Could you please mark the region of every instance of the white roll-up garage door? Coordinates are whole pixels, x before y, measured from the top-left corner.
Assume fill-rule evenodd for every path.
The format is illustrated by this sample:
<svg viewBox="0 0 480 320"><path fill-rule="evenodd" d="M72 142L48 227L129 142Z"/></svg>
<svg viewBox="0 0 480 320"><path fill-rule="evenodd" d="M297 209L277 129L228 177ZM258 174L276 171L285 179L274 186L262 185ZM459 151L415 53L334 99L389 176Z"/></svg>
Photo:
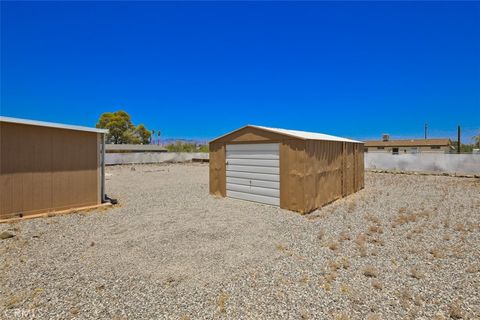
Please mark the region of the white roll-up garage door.
<svg viewBox="0 0 480 320"><path fill-rule="evenodd" d="M227 144L226 149L226 189L227 197L235 198L263 203L279 206L280 200L279 143L267 143L265 144Z"/></svg>

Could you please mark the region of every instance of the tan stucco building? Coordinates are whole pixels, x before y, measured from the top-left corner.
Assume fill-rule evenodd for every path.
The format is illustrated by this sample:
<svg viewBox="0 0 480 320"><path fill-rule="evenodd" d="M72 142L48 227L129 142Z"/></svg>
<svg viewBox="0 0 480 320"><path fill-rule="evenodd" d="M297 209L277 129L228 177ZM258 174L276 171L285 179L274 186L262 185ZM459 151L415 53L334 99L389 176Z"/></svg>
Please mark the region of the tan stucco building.
<svg viewBox="0 0 480 320"><path fill-rule="evenodd" d="M366 141L364 145L365 149L363 150L366 152L389 153L394 154L421 153L448 153L454 150L451 140L447 138L440 138L438 139L412 139L392 140L388 139L380 140Z"/></svg>

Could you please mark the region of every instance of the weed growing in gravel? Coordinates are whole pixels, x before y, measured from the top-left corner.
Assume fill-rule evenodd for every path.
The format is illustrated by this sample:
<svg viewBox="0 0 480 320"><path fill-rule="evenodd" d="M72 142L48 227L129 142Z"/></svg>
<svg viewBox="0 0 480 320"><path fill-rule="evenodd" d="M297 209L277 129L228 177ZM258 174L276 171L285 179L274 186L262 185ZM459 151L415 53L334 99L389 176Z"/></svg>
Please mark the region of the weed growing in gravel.
<svg viewBox="0 0 480 320"><path fill-rule="evenodd" d="M342 312L340 313L336 313L333 315L333 319L336 320L349 320L351 319L347 312Z"/></svg>
<svg viewBox="0 0 480 320"><path fill-rule="evenodd" d="M445 257L445 253L444 250L438 248L434 248L430 250L430 255L431 253L434 258L440 259Z"/></svg>
<svg viewBox="0 0 480 320"><path fill-rule="evenodd" d="M380 281L376 280L373 280L372 283L372 287L377 290L383 290L383 285Z"/></svg>
<svg viewBox="0 0 480 320"><path fill-rule="evenodd" d="M347 231L342 231L339 235L339 241L342 242L344 241L351 240L351 238L349 234L348 235Z"/></svg>
<svg viewBox="0 0 480 320"><path fill-rule="evenodd" d="M422 272L420 268L416 267L412 267L410 271L410 276L418 280L423 278L424 277L424 273Z"/></svg>
<svg viewBox="0 0 480 320"><path fill-rule="evenodd" d="M469 273L476 273L480 271L480 266L478 265L471 265L467 267L466 271Z"/></svg>
<svg viewBox="0 0 480 320"><path fill-rule="evenodd" d="M443 240L448 241L452 240L451 239L451 236L449 234L445 234L443 237Z"/></svg>
<svg viewBox="0 0 480 320"><path fill-rule="evenodd" d="M383 234L383 228L381 226L373 225L371 226L370 226L368 230L370 234L376 233Z"/></svg>
<svg viewBox="0 0 480 320"><path fill-rule="evenodd" d="M349 213L353 213L355 211L356 207L356 202L350 202L348 206L348 211Z"/></svg>
<svg viewBox="0 0 480 320"><path fill-rule="evenodd" d="M458 232L464 232L466 231L465 226L463 223L458 223L454 226L454 230Z"/></svg>
<svg viewBox="0 0 480 320"><path fill-rule="evenodd" d="M382 318L380 314L376 313L370 313L370 315L369 313L365 319L368 320L382 320Z"/></svg>
<svg viewBox="0 0 480 320"><path fill-rule="evenodd" d="M323 240L323 239L325 236L325 230L321 229L318 234L317 237L319 240Z"/></svg>
<svg viewBox="0 0 480 320"><path fill-rule="evenodd" d="M361 257L365 257L367 254L366 245L365 243L366 239L366 235L364 234L359 234L355 240L356 245Z"/></svg>
<svg viewBox="0 0 480 320"><path fill-rule="evenodd" d="M340 292L344 294L345 294L349 293L350 289L347 284L343 283L342 283L340 287Z"/></svg>
<svg viewBox="0 0 480 320"><path fill-rule="evenodd" d="M369 265L365 267L362 272L364 276L376 278L378 276L378 272L377 269L370 265Z"/></svg>
<svg viewBox="0 0 480 320"><path fill-rule="evenodd" d="M328 243L328 248L333 251L336 251L338 248L339 247L337 242L333 241L332 241Z"/></svg>
<svg viewBox="0 0 480 320"><path fill-rule="evenodd" d="M454 301L449 307L449 314L450 318L455 319L461 319L464 317L463 312L458 301Z"/></svg>
<svg viewBox="0 0 480 320"><path fill-rule="evenodd" d="M328 266L331 271L336 271L341 268L340 264L333 260L329 262Z"/></svg>
<svg viewBox="0 0 480 320"><path fill-rule="evenodd" d="M343 269L348 269L350 266L351 265L349 259L347 257L343 257L341 260L341 264Z"/></svg>
<svg viewBox="0 0 480 320"><path fill-rule="evenodd" d="M330 284L335 281L337 277L337 273L335 272L330 272L332 273L327 273L324 277L325 282Z"/></svg>
<svg viewBox="0 0 480 320"><path fill-rule="evenodd" d="M221 293L217 299L217 306L220 313L225 313L226 311L226 302L228 298L228 295L225 293Z"/></svg>

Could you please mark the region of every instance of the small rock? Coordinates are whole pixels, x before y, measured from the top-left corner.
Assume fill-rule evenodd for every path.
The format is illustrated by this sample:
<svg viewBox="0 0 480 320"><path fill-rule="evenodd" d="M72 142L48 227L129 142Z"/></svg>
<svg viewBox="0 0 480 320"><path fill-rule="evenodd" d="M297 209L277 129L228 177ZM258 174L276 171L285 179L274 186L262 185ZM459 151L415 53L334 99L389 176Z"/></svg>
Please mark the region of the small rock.
<svg viewBox="0 0 480 320"><path fill-rule="evenodd" d="M135 167L131 167L131 171L136 171Z"/></svg>
<svg viewBox="0 0 480 320"><path fill-rule="evenodd" d="M0 233L0 239L2 239L2 240L10 238L15 237L15 234L11 233L7 231L2 231L4 232Z"/></svg>

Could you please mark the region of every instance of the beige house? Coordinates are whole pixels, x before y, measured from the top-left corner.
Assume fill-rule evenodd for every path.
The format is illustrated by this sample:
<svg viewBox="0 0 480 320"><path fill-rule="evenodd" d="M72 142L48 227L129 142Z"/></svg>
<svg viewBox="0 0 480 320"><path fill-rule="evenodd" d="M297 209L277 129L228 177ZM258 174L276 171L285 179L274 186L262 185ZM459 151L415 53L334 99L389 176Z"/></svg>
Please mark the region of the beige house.
<svg viewBox="0 0 480 320"><path fill-rule="evenodd" d="M391 154L434 153L448 153L454 150L451 140L447 138L429 139L412 139L394 140L390 140L388 136L384 136L383 140L378 140L366 141L364 145L364 152L391 153Z"/></svg>

